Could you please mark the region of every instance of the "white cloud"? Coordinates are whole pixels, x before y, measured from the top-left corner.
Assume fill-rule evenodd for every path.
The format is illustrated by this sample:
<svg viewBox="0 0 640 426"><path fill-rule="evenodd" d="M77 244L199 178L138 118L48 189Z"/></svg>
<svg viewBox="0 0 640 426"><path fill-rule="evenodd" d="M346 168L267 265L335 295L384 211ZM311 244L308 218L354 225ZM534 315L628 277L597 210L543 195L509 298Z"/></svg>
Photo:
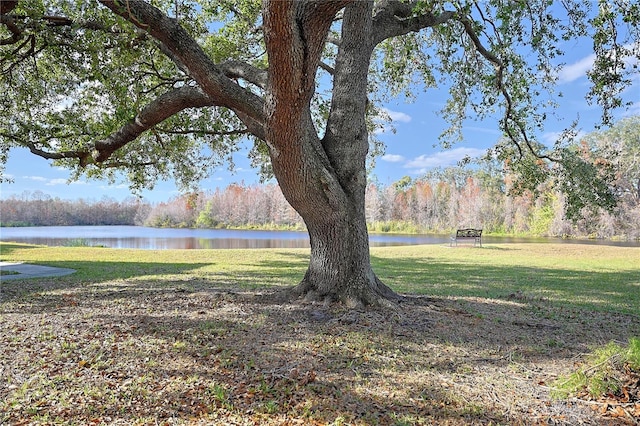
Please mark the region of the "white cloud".
<svg viewBox="0 0 640 426"><path fill-rule="evenodd" d="M592 70L597 54L593 53L571 64L565 66L558 72L558 83L570 83L582 77L586 77L588 71ZM621 58L627 65L629 68L638 63L637 58L631 54ZM627 44L622 47L632 52L639 50L638 43L634 44Z"/></svg>
<svg viewBox="0 0 640 426"><path fill-rule="evenodd" d="M412 117L405 113L388 109L383 107L380 114L374 119L381 127L374 129L374 134L395 133L394 123L399 122L404 123L408 123L412 121Z"/></svg>
<svg viewBox="0 0 640 426"><path fill-rule="evenodd" d="M572 64L567 65L563 67L560 71L558 75L558 83L569 83L574 81L582 77L586 76L587 71L591 70L593 66L596 57L595 53L587 56Z"/></svg>
<svg viewBox="0 0 640 426"><path fill-rule="evenodd" d="M561 135L563 133L559 132L545 132L542 136L542 142L546 145L551 145L555 143Z"/></svg>
<svg viewBox="0 0 640 426"><path fill-rule="evenodd" d="M381 157L382 162L383 161L395 163L404 161L405 159L404 157L400 155L390 154L386 154Z"/></svg>
<svg viewBox="0 0 640 426"><path fill-rule="evenodd" d="M102 185L98 187L102 190L114 190L127 189L129 188L127 184L115 184L113 185Z"/></svg>
<svg viewBox="0 0 640 426"><path fill-rule="evenodd" d="M48 186L53 186L67 183L67 179L59 178L55 179L53 179L49 180L46 184Z"/></svg>
<svg viewBox="0 0 640 426"><path fill-rule="evenodd" d="M435 167L444 167L454 165L465 157L469 157L474 158L482 155L487 151L482 149L461 147L445 151L441 151L431 155L422 155L407 162L404 167L406 168L413 169L417 173L424 173L427 169Z"/></svg>
<svg viewBox="0 0 640 426"><path fill-rule="evenodd" d="M68 182L68 180L63 178L56 178L58 179L53 179L49 180L44 184L47 186L52 186L65 184L76 185L85 185L88 183L84 181L76 181Z"/></svg>
<svg viewBox="0 0 640 426"><path fill-rule="evenodd" d="M499 129L495 128L491 128L472 126L465 126L464 129L465 131L479 133L485 133L493 135L502 135L502 133Z"/></svg>
<svg viewBox="0 0 640 426"><path fill-rule="evenodd" d="M49 179L41 176L22 176L23 179L31 180L41 182L45 182Z"/></svg>
<svg viewBox="0 0 640 426"><path fill-rule="evenodd" d="M403 122L407 123L411 121L412 117L409 115L405 113L397 111L394 111L387 108L382 108L383 112L388 115L390 119L394 122Z"/></svg>
<svg viewBox="0 0 640 426"><path fill-rule="evenodd" d="M373 134L380 135L378 134L390 133L394 133L395 129L391 126L387 125L382 125L382 127L376 128L374 129Z"/></svg>

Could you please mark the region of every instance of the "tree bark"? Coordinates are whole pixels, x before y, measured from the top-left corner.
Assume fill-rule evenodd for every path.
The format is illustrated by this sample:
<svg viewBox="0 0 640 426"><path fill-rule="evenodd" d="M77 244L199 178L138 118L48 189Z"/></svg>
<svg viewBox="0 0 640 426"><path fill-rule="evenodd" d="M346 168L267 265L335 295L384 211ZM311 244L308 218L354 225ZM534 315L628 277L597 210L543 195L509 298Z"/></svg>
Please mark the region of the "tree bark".
<svg viewBox="0 0 640 426"><path fill-rule="evenodd" d="M277 2L277 8L264 8L272 13L264 18L269 36L266 41L271 61L269 72L267 111L267 137L274 173L287 200L304 220L310 236L311 254L309 267L302 281L293 292L308 299L343 302L350 306L381 305L399 297L377 278L371 267L365 215L366 163L368 140L365 118L367 99L367 72L373 48L370 38L372 13L372 2L353 2L346 7L343 22L343 35L337 58L334 76L332 105L324 137L320 140L313 125L309 104L314 90L314 76L319 63L319 48L314 43L324 44L331 20L310 20L309 11L296 10L295 2ZM284 39L290 40L290 49L284 52L279 42Z"/></svg>
<svg viewBox="0 0 640 426"><path fill-rule="evenodd" d="M263 28L269 66L265 71L235 60L217 64L181 24L147 1L141 0L114 1L97 0L103 5L155 39L161 51L198 85L177 88L159 97L136 114L135 118L108 136L78 151L49 153L39 144L18 140L35 154L50 159L78 158L81 166L105 162L117 151L174 114L187 108L222 107L232 110L246 126L246 131L267 143L274 173L287 200L305 220L311 240L311 258L308 270L295 294L345 302L351 305L375 305L399 297L378 279L371 268L365 214L366 160L369 144L366 123L368 72L374 46L386 38L412 31L450 19L451 15L412 17L413 8L398 0L380 1L374 14L374 0L289 0L263 0ZM312 119L311 102L316 90L316 77L329 31L343 8L342 31L334 67L327 66L333 78L333 96L324 135L321 139ZM7 22L3 22L14 34L8 42L19 36ZM249 86L238 83L237 78L250 82ZM257 93L251 89L252 84L261 89Z"/></svg>
<svg viewBox="0 0 640 426"><path fill-rule="evenodd" d="M368 234L363 213L364 199L329 210L326 216L317 215L305 218L310 238L311 248L310 263L303 280L294 291L309 300L338 301L352 307L371 305L383 305L390 300L398 299L398 295L380 281L372 270L369 252Z"/></svg>

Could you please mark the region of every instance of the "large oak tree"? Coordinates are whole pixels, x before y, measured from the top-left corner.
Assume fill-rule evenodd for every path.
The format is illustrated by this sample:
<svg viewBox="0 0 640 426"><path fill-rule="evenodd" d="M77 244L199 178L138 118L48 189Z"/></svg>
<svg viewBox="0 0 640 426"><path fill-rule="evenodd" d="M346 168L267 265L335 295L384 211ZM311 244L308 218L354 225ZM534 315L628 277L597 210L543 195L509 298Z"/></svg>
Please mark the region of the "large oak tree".
<svg viewBox="0 0 640 426"><path fill-rule="evenodd" d="M596 58L590 75L593 85L588 98L602 104L605 121L611 119L611 109L622 105L634 63L628 58L638 56L639 5L623 0L597 2L566 0L560 3L541 0L436 1L272 0L2 0L0 23L1 77L0 160L5 161L11 147L18 146L73 170L73 176L116 178L123 170L134 189L152 186L157 179L171 177L187 188L214 167L228 161L238 142L248 137L256 143L251 155L267 174L273 173L289 203L302 215L312 241L309 268L293 294L310 298L337 300L350 304L379 304L398 297L375 276L370 264L364 200L371 135L383 97L422 87L449 85L451 97L442 112L453 126L443 135L445 144L458 134L463 119L471 114L480 119L499 111L510 156L538 158L533 163L571 190L572 183L581 182L573 191L580 202L611 206L613 192L599 183L606 175L560 143L546 149L530 136L543 124L558 73L556 65L561 40L583 37L592 39Z"/></svg>

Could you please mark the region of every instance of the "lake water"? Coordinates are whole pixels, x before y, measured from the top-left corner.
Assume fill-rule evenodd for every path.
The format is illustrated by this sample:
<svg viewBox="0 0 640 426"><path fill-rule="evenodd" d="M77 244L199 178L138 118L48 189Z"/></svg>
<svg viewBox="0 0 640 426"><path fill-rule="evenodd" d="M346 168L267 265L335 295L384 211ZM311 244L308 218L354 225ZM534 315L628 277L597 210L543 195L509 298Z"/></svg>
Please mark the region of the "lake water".
<svg viewBox="0 0 640 426"><path fill-rule="evenodd" d="M92 246L104 246L112 248L160 249L236 249L259 248L305 248L310 246L307 232L204 229L182 229L154 228L133 226L55 226L53 227L30 227L0 228L0 241L6 241L55 246L73 245L79 242ZM370 234L370 246L416 245L421 244L449 244L449 235L420 235ZM588 241L575 240L483 237L483 243L544 242L582 243L620 245L640 247L640 242L613 242L604 240Z"/></svg>

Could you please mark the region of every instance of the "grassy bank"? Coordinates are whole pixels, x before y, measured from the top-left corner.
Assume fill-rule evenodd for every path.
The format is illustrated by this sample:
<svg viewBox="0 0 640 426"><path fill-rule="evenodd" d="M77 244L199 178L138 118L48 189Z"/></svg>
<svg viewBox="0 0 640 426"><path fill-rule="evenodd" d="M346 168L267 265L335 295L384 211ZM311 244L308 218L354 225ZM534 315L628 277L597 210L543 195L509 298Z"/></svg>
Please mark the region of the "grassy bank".
<svg viewBox="0 0 640 426"><path fill-rule="evenodd" d="M371 250L374 269L380 278L397 291L404 293L445 297L480 297L494 299L516 297L539 300L570 306L624 313L640 313L640 253L637 248L626 247L552 244L506 244L487 246L481 249L466 246L451 248L439 245L392 247L376 247ZM71 284L121 279L163 282L183 281L187 283L206 280L207 285L248 289L293 285L302 278L308 261L308 249L238 250L136 250L81 247L48 247L1 243L0 259L4 261L21 261L75 269L79 272L65 279Z"/></svg>
<svg viewBox="0 0 640 426"><path fill-rule="evenodd" d="M395 311L350 311L334 306L277 303L269 295L277 288L297 283L304 273L308 259L307 249L247 250L122 250L81 247L46 247L1 243L0 261L17 261L77 269L75 274L62 277L1 282L0 294L0 424L330 424L334 425L521 424L593 424L622 421L607 404L558 401L550 397L552 382L574 370L584 354L610 341L623 343L640 334L640 262L637 248L578 245L514 244L451 248L440 245L373 248L372 258L377 274L397 291L413 295ZM622 413L640 413L640 406L629 400Z"/></svg>

